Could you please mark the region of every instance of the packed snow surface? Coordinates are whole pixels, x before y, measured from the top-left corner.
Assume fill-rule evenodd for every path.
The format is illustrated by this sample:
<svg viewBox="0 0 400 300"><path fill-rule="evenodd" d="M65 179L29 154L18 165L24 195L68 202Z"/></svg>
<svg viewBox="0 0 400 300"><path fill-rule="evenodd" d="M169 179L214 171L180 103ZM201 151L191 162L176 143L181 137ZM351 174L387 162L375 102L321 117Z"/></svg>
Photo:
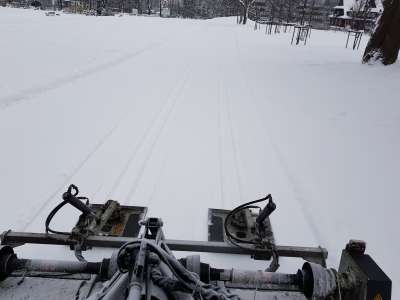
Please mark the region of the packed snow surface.
<svg viewBox="0 0 400 300"><path fill-rule="evenodd" d="M307 46L290 46L291 32L265 36L264 31L254 31L252 25L240 26L231 18L204 20L165 19L144 17L91 17L76 15L46 16L40 11L0 8L0 170L1 194L0 229L43 232L45 218L70 183L75 183L92 202L103 202L111 197L125 204L149 206L149 215L162 217L167 238L207 240L207 208L230 208L271 193L279 207L271 217L278 243L286 245L323 246L330 252L328 264L337 268L341 250L350 238L366 239L368 251L393 280L395 300L399 296L400 267L398 260L400 249L399 233L400 139L400 64L388 67L362 65L360 61L366 38L358 51L345 48L346 33L313 31ZM21 256L72 258L72 254L64 247L25 246L18 249ZM232 256L208 255L207 259L217 265L266 268L264 263L233 259ZM53 226L61 230L70 230L79 214L69 208L55 218ZM282 271L295 271L302 263L282 261Z"/></svg>

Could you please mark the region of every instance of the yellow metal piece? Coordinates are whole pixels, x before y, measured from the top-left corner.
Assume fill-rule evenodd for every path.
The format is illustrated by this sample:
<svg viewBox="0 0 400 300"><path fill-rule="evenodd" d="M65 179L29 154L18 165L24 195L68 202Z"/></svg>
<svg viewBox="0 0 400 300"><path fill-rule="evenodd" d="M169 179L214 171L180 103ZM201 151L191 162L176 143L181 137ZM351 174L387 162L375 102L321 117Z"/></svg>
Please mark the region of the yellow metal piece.
<svg viewBox="0 0 400 300"><path fill-rule="evenodd" d="M383 300L382 296L381 296L379 292L374 298L374 300Z"/></svg>

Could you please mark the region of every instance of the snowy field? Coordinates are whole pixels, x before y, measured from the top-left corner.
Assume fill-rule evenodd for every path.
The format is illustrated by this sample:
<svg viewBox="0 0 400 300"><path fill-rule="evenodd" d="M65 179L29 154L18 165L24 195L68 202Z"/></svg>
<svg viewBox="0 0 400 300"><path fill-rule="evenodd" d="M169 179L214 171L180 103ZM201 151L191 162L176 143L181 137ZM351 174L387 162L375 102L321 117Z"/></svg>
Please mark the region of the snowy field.
<svg viewBox="0 0 400 300"><path fill-rule="evenodd" d="M70 183L75 183L95 203L112 198L125 204L149 206L149 215L162 217L167 238L207 240L207 211L209 207L230 209L271 192L279 208L271 218L279 245L325 246L329 252L329 265L338 267L341 250L350 238L366 239L368 251L393 280L394 299L400 299L399 230L400 138L400 67L398 63L390 67L366 66L360 63L365 37L359 51L345 50L346 34L339 32L313 31L308 46L290 46L290 33L269 36L248 26L237 26L234 17L203 21L138 17L89 17L73 15L45 17L44 12L0 7L0 189L1 195L0 230L33 231L44 232L44 218L59 201L62 193ZM51 257L73 257L66 248L26 246L19 249L20 256ZM78 214L67 208L64 215L54 219L54 227L69 230ZM233 258L209 255L211 262L227 265ZM282 271L295 271L302 264L283 261Z"/></svg>

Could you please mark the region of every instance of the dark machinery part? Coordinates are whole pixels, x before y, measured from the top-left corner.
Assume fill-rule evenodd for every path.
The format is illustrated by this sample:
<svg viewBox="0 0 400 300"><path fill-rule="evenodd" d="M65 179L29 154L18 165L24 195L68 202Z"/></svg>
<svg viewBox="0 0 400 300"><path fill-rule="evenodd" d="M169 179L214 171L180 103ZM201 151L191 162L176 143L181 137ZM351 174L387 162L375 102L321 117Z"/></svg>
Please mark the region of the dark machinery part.
<svg viewBox="0 0 400 300"><path fill-rule="evenodd" d="M144 207L121 206L117 201L109 200L103 205L89 204L88 198L79 196L79 190L75 185L71 184L68 189L63 195L63 201L52 210L45 221L46 232L69 235L71 234L80 239L82 244L87 237L92 235L122 236L127 237L137 237L140 229L139 221L144 218L147 211L148 210ZM50 224L53 218L65 204L69 204L82 212L76 225L73 229L71 233L55 231L50 228ZM83 250L85 250L84 245L81 245ZM86 200L86 205L82 200Z"/></svg>
<svg viewBox="0 0 400 300"><path fill-rule="evenodd" d="M192 241L188 240L173 240L165 239L163 242L173 251L179 251L202 252L227 254L250 255L254 254L254 249L249 249L239 248L223 242ZM26 244L59 245L74 246L77 242L75 239L58 234L49 235L40 233L30 233L6 231L0 237L2 244L8 244L14 247ZM303 258L307 260L311 258L314 260L326 259L328 255L326 248L276 245L275 250L281 257ZM118 248L129 242L140 239L125 237L103 236L89 236L86 240L86 245L90 247L109 248ZM263 254L267 250L262 250Z"/></svg>
<svg viewBox="0 0 400 300"><path fill-rule="evenodd" d="M63 201L56 206L49 214L46 219L45 224L45 229L46 233L50 233L70 235L68 232L62 232L54 230L50 228L50 224L55 215L67 204L69 204L73 206L77 209L82 212L83 215L93 218L97 220L94 214L87 205L81 201L86 200L88 203L88 198L84 197L78 196L79 190L75 185L71 184L63 195Z"/></svg>
<svg viewBox="0 0 400 300"><path fill-rule="evenodd" d="M365 242L351 240L342 253L339 269L339 278L344 289L342 293L342 300L382 300L391 299L392 282L389 278L369 255L364 254L365 248Z"/></svg>
<svg viewBox="0 0 400 300"><path fill-rule="evenodd" d="M71 184L63 195L63 201L52 210L46 219L45 225L46 233L50 232L56 234L71 235L77 242L71 245L71 250L74 250L76 258L80 261L86 262L82 252L88 249L86 241L89 236L104 235L137 237L139 230L139 219L144 216L143 209L140 211L134 208L126 207L121 211L120 204L116 201L108 200L105 205L89 205L89 198L78 196L79 190L75 185ZM50 223L54 217L65 204L69 204L82 212L76 225L73 229L71 233L56 231L50 228ZM81 201L86 200L86 204Z"/></svg>
<svg viewBox="0 0 400 300"><path fill-rule="evenodd" d="M336 289L335 277L331 270L327 270L319 265L307 263L304 265L302 270L295 274L285 274L261 271L250 271L234 269L220 269L212 268L207 264L200 262L200 256L196 255L179 260L188 271L198 274L201 281L207 283L218 281L225 282L226 286L230 288L266 290L295 291L302 291L307 297L320 296L326 297ZM110 259L106 259L98 263L44 260L18 259L11 247L7 246L3 246L0 250L0 267L2 271L0 274L0 279L4 280L12 273L18 271L30 272L63 273L74 274L81 273L102 275L101 278L110 279L115 272L108 272L110 264L114 264ZM121 252L118 263L128 270L128 266L134 266L133 271L135 274L134 280L136 285L144 269L146 256L139 253L147 250L141 249L138 251L129 251ZM155 261L160 262L153 257L153 265ZM319 284L323 282L323 287Z"/></svg>
<svg viewBox="0 0 400 300"><path fill-rule="evenodd" d="M272 201L272 197L269 193L266 197L243 204L235 208L226 214L224 221L224 231L227 241L239 247L244 247L244 245L240 245L240 243L254 245L258 248L272 248L275 243L273 237L271 225L268 218L268 224L267 219L271 213L275 210L276 206ZM263 209L255 205L268 200L267 206ZM252 213L252 209L259 209L259 214Z"/></svg>
<svg viewBox="0 0 400 300"><path fill-rule="evenodd" d="M332 269L327 269L318 264L306 262L301 269L295 274L286 274L273 272L232 269L223 269L213 268L208 264L200 262L200 255L193 255L180 260L183 266L190 271L196 273L199 277L201 281L207 283L215 281L220 281L224 282L226 287L230 288L243 289L293 291L300 291L309 299L324 299L335 294L337 290L336 271Z"/></svg>
<svg viewBox="0 0 400 300"><path fill-rule="evenodd" d="M232 214L226 225L226 227L230 233L240 239L244 243L249 243L253 244L255 243L274 244L275 241L269 216L272 211L268 205L262 210L263 216L254 212L249 208L242 209L236 213ZM232 211L219 209L209 209L208 218L208 241L227 242L229 241L224 227L225 221Z"/></svg>
<svg viewBox="0 0 400 300"><path fill-rule="evenodd" d="M262 226L265 220L274 212L276 208L276 204L274 203L271 195L268 195L267 198L269 201L265 207L261 211L257 217L256 219L256 223L260 226Z"/></svg>
<svg viewBox="0 0 400 300"><path fill-rule="evenodd" d="M270 194L263 198L243 204L231 211L218 209L209 209L208 218L208 240L211 242L228 242L235 246L249 252L255 260L272 260L268 270L275 271L279 268L279 256L283 256L278 249L280 247L276 245L271 223L269 217L275 211L276 206ZM327 252L322 247L319 255L302 255L305 260L326 266ZM254 205L264 201L269 201L263 209ZM253 211L258 208L260 212Z"/></svg>
<svg viewBox="0 0 400 300"><path fill-rule="evenodd" d="M308 299L322 299L365 300L390 299L391 294L391 281L376 265L368 255L352 252L344 249L338 274L334 269L327 269L318 264L306 262L296 274L286 274L273 272L214 268L208 264L200 262L200 255L192 255L180 260L180 265L184 267L188 272L197 274L201 282L208 284L215 282L223 282L225 287L230 289L285 292L297 292L302 294ZM160 250L149 252L152 248L157 247L153 243L154 239L150 240L144 238L124 245L113 257L96 263L43 260L18 259L11 247L3 245L0 249L0 281L5 280L15 272L28 272L25 276L29 276L29 272L45 272L48 277L50 273L76 273L97 274L102 278L111 280L119 270L112 266L118 265L131 275L130 284L131 290L129 300L137 300L142 298L144 289L151 286L146 275L150 271L149 266L158 267L161 261L165 261L165 257L160 257ZM177 282L170 278L166 286L176 286ZM382 298L376 298L378 294Z"/></svg>
<svg viewBox="0 0 400 300"><path fill-rule="evenodd" d="M379 268L372 270L370 265L373 261L368 255L358 255L355 259L359 266L359 270L348 268L344 272L340 270L338 276L335 270L325 268L320 265L306 262L296 274L287 274L271 272L233 269L218 269L200 261L200 256L192 255L180 260L181 264L190 272L198 274L201 281L205 283L216 282L224 282L226 287L232 289L239 289L301 292L309 299L327 299L338 294L340 287L342 300L374 300L378 294L384 299L390 299L391 282ZM116 257L95 263L91 263L45 260L18 259L11 247L3 245L0 249L0 280L4 280L14 272L22 271L29 272L62 273L76 273L99 274L104 279L111 279L117 271L109 272L111 265L116 264L113 261ZM147 262L156 267L161 261L155 256L141 255L140 252L147 253L146 247L139 246L138 251L131 251L130 247L125 247L125 251L119 251L118 263L127 267L126 272L131 270L134 275L131 279L131 285L136 286L133 293L137 295L142 290L137 287L144 287L143 277ZM347 250L343 250L343 254L340 269L354 260L354 255L349 254ZM351 269L354 276L351 285L338 286L344 282L343 275ZM377 272L374 278L365 278L366 274L360 272L372 271ZM382 282L375 282L380 278L385 280Z"/></svg>
<svg viewBox="0 0 400 300"><path fill-rule="evenodd" d="M139 221L145 218L147 207L122 206L117 202L109 199L104 205L94 204L87 205L87 209L81 210L92 213L82 213L72 233L64 233L54 234L50 236L33 233L26 233L6 232L1 236L2 243L16 246L27 243L68 245L77 252L76 256L84 261L81 251L95 247L120 247L125 243L130 241L129 237L137 237L140 229ZM240 235L239 231L247 237L250 242L255 242L249 247L238 247L221 242L182 241L172 240L165 240L163 236L156 237L159 219L150 217L145 227L145 237L158 240L163 239L171 250L239 254L250 254L254 259L265 260L280 257L300 257L312 262L316 262L324 265L327 254L327 250L322 248L285 246L275 245L272 229L269 218L276 206L270 194L269 196L249 203L254 203L269 200L267 205L261 210L261 215L250 211L248 203L243 206L239 213L232 216L232 222L229 226L235 233ZM225 235L223 223L230 211L216 210L209 210L210 225L209 226L210 232L219 231L222 237ZM70 199L80 205L86 206L82 201L86 197L78 197L79 192L76 186L71 185L63 196L64 202ZM259 239L257 220L259 224L263 224L263 239ZM217 225L215 220L220 221Z"/></svg>
<svg viewBox="0 0 400 300"><path fill-rule="evenodd" d="M324 264L328 252L322 248L283 246L275 245L270 224L269 217L276 207L271 196L247 203L225 214L218 210L210 210L210 216L220 220L219 229L228 228L238 241L244 241L245 246L240 242L239 245L213 241L206 242L192 241L166 240L162 230L163 222L158 218L143 219L147 208L121 207L118 202L110 200L104 205L89 205L82 202L85 198L78 196L78 189L72 185L63 197L63 202L53 210L48 220L66 203L70 203L82 212L78 222L71 233L48 234L7 232L1 235L0 258L0 299L19 299L26 298L35 299L56 298L47 296L47 289L68 288L74 290L68 294L61 293L60 300L68 299L109 300L249 300L254 299L317 300L391 300L391 281L369 256L365 254L366 244L362 241L351 240L343 251L339 271L326 268ZM277 256L300 257L308 260L297 273L291 274L278 273L271 269L255 271L249 270L215 268L201 261L199 255L191 255L178 261L173 255L172 250L183 251L250 255L254 258L269 259ZM84 247L110 247L119 248L111 257L100 262L43 260L39 259L20 259L9 245L17 246L27 243L33 243L53 245L68 245L72 248L81 247L84 240ZM21 285L30 291L38 289L37 294L27 294L21 291ZM268 199L268 204L262 209L253 205ZM253 212L254 208L259 208L259 214ZM51 223L46 221L46 228ZM125 235L127 231L133 233ZM32 285L35 281L39 285Z"/></svg>
<svg viewBox="0 0 400 300"><path fill-rule="evenodd" d="M63 195L62 197L64 201L73 206L80 211L85 215L90 215L94 216L94 212L84 203L81 201L88 198L83 197L79 197L79 199L77 196L79 192L78 188L74 185L70 185L68 189Z"/></svg>
<svg viewBox="0 0 400 300"><path fill-rule="evenodd" d="M147 207L131 206L122 206L116 201L112 200L108 200L104 205L90 204L89 207L96 217L96 220L84 214L80 216L78 221L72 231L73 234L80 235L88 232L92 235L132 237L137 237L140 230L139 222L144 218L147 212Z"/></svg>
<svg viewBox="0 0 400 300"><path fill-rule="evenodd" d="M305 295L308 299L324 299L330 296L334 296L337 292L337 280L336 271L332 269L325 268L318 264L306 262L303 266L301 271L298 273L302 275L302 285L303 291Z"/></svg>
<svg viewBox="0 0 400 300"><path fill-rule="evenodd" d="M74 274L95 274L99 275L101 279L108 279L109 274L108 269L110 263L110 259L105 259L101 262L92 262L70 261L35 259L19 259L14 252L13 248L7 245L0 246L0 281L4 280L14 272L22 272L25 276L33 272L51 273Z"/></svg>
<svg viewBox="0 0 400 300"><path fill-rule="evenodd" d="M11 247L7 245L1 245L0 248L0 281L2 281L8 277L13 271L14 269L13 267L17 258L13 251L12 247Z"/></svg>
<svg viewBox="0 0 400 300"><path fill-rule="evenodd" d="M156 240L156 242L157 242L164 237L161 230L160 230L163 225L163 223L161 219L157 218L149 218L139 223L146 228L144 228L144 237L148 239Z"/></svg>

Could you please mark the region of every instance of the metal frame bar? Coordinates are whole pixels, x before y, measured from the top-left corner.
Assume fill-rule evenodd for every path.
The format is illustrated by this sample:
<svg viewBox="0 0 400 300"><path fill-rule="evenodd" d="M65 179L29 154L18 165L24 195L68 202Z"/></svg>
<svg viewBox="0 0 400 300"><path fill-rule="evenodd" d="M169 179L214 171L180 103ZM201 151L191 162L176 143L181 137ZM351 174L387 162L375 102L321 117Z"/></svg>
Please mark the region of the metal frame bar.
<svg viewBox="0 0 400 300"><path fill-rule="evenodd" d="M167 239L165 242L171 250L176 251L206 252L211 253L220 253L231 254L250 255L258 253L267 253L267 250L261 250L237 247L224 242L211 242L201 241L179 240L171 240ZM37 233L21 232L5 231L0 237L2 246L6 244L14 247L26 244L64 245L71 246L75 245L77 241L65 235L59 234L51 234ZM276 244L275 250L278 255L282 257L292 257L303 258L307 260L325 261L328 255L326 248L315 247L281 246ZM85 242L86 245L92 247L119 248L125 243L140 240L137 238L119 237L103 236L89 236Z"/></svg>

